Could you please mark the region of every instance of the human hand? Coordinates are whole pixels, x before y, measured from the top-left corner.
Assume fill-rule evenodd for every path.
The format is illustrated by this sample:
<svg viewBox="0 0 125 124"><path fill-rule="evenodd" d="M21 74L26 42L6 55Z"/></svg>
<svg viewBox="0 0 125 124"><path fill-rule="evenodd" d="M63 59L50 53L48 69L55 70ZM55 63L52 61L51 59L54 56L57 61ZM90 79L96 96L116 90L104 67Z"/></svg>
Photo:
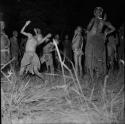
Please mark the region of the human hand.
<svg viewBox="0 0 125 124"><path fill-rule="evenodd" d="M50 32L47 36L47 38L50 38L52 35Z"/></svg>
<svg viewBox="0 0 125 124"><path fill-rule="evenodd" d="M26 25L28 25L32 22L29 20L27 22L26 20Z"/></svg>

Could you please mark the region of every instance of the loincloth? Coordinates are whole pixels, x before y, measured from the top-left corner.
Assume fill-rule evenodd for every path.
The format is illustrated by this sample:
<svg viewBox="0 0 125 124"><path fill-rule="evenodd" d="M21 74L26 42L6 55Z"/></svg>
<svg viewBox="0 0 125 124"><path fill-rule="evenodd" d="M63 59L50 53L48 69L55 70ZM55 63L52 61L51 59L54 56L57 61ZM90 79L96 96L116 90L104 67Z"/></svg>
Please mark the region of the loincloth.
<svg viewBox="0 0 125 124"><path fill-rule="evenodd" d="M34 52L32 52L28 51L30 52L25 52L21 62L21 68L24 67L26 67L29 71L33 71L33 68L36 67L39 69L40 69L40 61L36 53Z"/></svg>
<svg viewBox="0 0 125 124"><path fill-rule="evenodd" d="M73 51L75 55L82 56L83 55L83 51L80 49L76 49Z"/></svg>

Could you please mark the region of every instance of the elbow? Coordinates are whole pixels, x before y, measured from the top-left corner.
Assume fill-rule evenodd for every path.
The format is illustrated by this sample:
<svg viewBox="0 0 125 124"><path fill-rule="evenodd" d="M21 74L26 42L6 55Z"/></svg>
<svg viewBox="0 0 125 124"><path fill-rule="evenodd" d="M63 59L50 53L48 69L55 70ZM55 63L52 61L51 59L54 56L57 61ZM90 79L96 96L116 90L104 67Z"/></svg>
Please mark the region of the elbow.
<svg viewBox="0 0 125 124"><path fill-rule="evenodd" d="M21 29L20 33L23 34L23 31Z"/></svg>

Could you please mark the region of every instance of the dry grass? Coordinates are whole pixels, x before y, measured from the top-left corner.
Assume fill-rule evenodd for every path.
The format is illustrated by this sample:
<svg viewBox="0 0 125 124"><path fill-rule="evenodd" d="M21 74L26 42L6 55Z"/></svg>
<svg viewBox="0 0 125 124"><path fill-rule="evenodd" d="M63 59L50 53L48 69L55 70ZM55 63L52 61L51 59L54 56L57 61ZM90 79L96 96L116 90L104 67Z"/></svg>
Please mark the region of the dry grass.
<svg viewBox="0 0 125 124"><path fill-rule="evenodd" d="M123 72L117 72L120 73L113 81L113 77L110 75L105 77L104 82L99 86L97 82L93 84L93 87L91 87L91 84L88 79L79 79L76 73L75 69L73 65L73 72L65 65L61 58L60 58L60 62L62 66L62 75L58 74L45 74L46 83L43 84L40 79L38 79L35 77L29 77L22 79L16 75L14 71L10 70L7 75L4 73L5 78L1 83L1 101L2 117L4 120L3 124L4 124L5 120L8 121L8 124L14 124L15 117L17 119L16 124L19 124L20 118L31 117L37 117L42 113L41 117L49 117L47 122L56 122L63 118L68 124L68 118L73 123L77 123L82 121L86 124L122 124L124 121L124 80L122 76ZM64 72L64 68L68 69L69 74L67 76ZM58 55L60 56L60 54L57 47ZM24 122L21 123L24 124ZM45 115L46 112L46 116Z"/></svg>

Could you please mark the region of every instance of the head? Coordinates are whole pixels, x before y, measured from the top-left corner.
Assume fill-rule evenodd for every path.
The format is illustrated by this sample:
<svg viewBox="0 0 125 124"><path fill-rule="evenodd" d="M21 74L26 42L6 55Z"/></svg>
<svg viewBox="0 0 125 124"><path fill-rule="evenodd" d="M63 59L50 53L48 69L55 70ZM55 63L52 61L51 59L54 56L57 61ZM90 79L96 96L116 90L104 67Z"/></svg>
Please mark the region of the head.
<svg viewBox="0 0 125 124"><path fill-rule="evenodd" d="M0 21L1 29L4 30L5 28L5 22L4 21Z"/></svg>
<svg viewBox="0 0 125 124"><path fill-rule="evenodd" d="M41 29L37 28L37 33L40 34L41 34Z"/></svg>
<svg viewBox="0 0 125 124"><path fill-rule="evenodd" d="M94 9L94 13L95 17L100 18L102 17L103 9L102 7L97 7Z"/></svg>
<svg viewBox="0 0 125 124"><path fill-rule="evenodd" d="M56 34L55 37L55 39L59 40L59 34Z"/></svg>
<svg viewBox="0 0 125 124"><path fill-rule="evenodd" d="M18 32L16 31L17 30L13 31L13 36L17 37L18 36Z"/></svg>
<svg viewBox="0 0 125 124"><path fill-rule="evenodd" d="M76 31L75 29L75 34L83 32L82 31L82 27L81 26L77 26Z"/></svg>
<svg viewBox="0 0 125 124"><path fill-rule="evenodd" d="M65 35L65 38L66 40L70 38L69 37L68 35Z"/></svg>

